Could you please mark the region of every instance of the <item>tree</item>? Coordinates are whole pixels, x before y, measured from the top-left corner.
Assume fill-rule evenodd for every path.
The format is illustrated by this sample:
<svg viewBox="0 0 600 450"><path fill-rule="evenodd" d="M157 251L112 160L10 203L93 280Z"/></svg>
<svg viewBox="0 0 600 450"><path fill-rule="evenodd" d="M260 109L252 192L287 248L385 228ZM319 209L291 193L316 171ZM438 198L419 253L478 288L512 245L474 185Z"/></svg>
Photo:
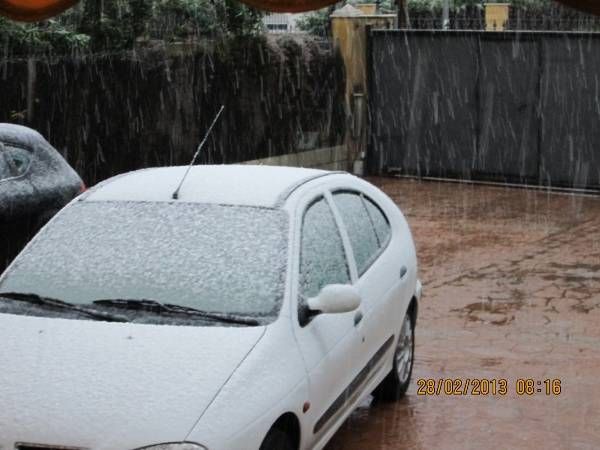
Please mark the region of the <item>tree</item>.
<svg viewBox="0 0 600 450"><path fill-rule="evenodd" d="M330 32L330 21L329 17L332 11L332 7L328 7L320 10L302 15L296 22L296 25L300 30L316 36L326 37Z"/></svg>

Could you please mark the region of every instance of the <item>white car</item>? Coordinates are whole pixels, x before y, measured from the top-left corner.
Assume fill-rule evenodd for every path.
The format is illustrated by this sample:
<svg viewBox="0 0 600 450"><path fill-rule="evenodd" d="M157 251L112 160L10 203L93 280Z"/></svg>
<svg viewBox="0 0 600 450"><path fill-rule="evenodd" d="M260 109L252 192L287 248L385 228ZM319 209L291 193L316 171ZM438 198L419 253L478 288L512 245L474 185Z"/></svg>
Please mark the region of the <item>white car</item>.
<svg viewBox="0 0 600 450"><path fill-rule="evenodd" d="M61 449L160 450L303 449L322 448L356 406L372 393L386 400L401 397L410 383L414 351L414 331L420 294L415 248L407 222L393 201L369 183L348 174L305 169L257 166L194 166L174 201L173 195L187 168L177 167L141 170L113 178L77 197L42 229L0 278L0 450Z"/></svg>

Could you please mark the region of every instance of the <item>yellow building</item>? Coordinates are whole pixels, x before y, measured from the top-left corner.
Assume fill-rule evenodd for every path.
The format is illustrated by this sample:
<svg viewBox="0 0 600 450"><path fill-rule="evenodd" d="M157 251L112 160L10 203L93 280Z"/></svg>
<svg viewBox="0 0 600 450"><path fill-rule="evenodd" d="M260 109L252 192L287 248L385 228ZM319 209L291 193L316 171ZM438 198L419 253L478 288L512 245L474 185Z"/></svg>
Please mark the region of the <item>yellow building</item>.
<svg viewBox="0 0 600 450"><path fill-rule="evenodd" d="M509 18L509 13L510 3L486 3L485 6L485 11L486 31L504 31Z"/></svg>

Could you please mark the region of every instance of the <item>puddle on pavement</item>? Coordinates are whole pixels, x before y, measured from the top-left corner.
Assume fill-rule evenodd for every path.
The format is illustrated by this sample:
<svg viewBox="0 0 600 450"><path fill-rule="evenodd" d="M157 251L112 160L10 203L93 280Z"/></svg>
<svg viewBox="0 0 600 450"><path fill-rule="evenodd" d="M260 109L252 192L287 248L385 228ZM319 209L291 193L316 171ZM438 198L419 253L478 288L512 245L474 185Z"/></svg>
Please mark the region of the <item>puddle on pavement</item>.
<svg viewBox="0 0 600 450"><path fill-rule="evenodd" d="M457 312L468 320L474 322L481 322L496 325L506 325L514 320L515 316L511 313L520 309L523 304L521 300L517 301L503 301L486 300L469 304L461 308L450 310L453 312Z"/></svg>

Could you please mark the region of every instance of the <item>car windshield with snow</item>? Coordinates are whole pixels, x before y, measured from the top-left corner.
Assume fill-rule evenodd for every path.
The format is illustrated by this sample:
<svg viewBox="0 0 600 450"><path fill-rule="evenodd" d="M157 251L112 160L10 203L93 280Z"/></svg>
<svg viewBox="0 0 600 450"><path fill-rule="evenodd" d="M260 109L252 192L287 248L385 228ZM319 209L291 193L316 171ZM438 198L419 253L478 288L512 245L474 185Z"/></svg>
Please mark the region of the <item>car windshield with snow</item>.
<svg viewBox="0 0 600 450"><path fill-rule="evenodd" d="M0 309L23 314L81 316L83 311L64 309L58 314L55 306L40 304L39 298L50 298L96 310L115 310L131 321L143 323L185 323L254 318L255 322L272 320L278 312L284 291L287 245L287 214L282 210L244 206L156 202L91 202L76 203L47 226L10 269L0 285L0 295L7 296L0 304ZM38 308L23 307L22 303L31 299ZM66 266L69 270L55 270Z"/></svg>

